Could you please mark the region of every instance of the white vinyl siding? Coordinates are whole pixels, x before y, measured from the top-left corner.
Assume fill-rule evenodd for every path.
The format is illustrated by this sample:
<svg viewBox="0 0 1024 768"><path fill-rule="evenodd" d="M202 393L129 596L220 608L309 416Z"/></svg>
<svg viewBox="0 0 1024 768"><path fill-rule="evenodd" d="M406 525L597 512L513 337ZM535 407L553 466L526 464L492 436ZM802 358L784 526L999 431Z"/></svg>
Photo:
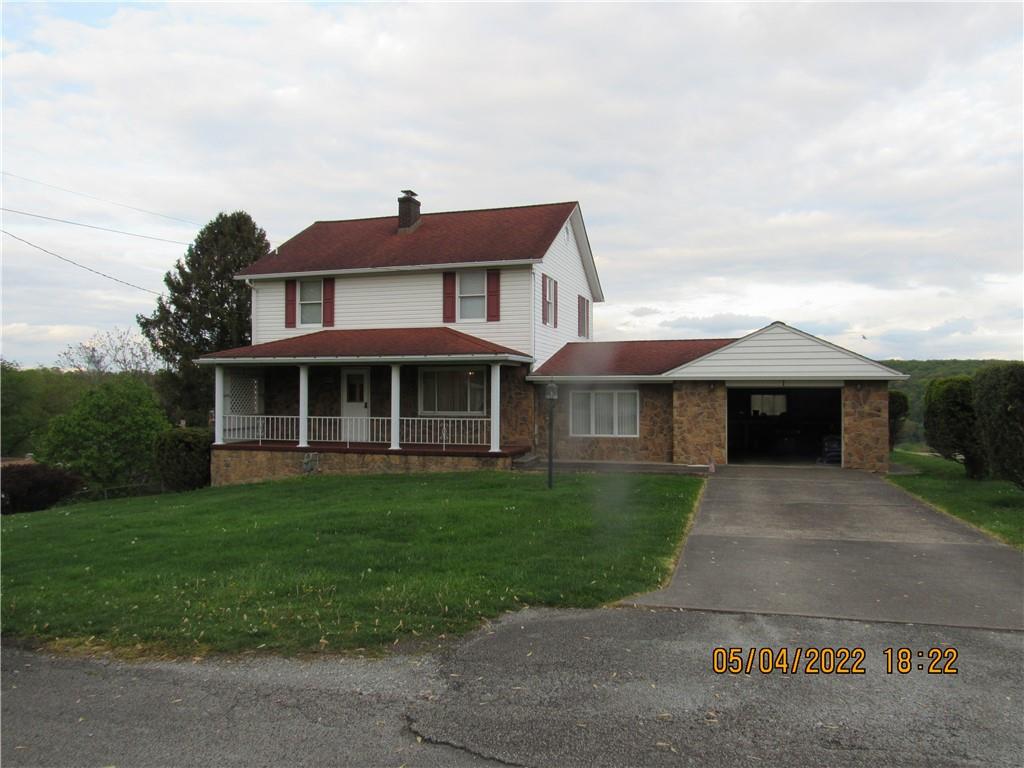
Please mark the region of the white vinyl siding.
<svg viewBox="0 0 1024 768"><path fill-rule="evenodd" d="M592 391L571 391L570 396L570 435L577 437L638 437L639 427L639 394L637 390L594 390Z"/></svg>
<svg viewBox="0 0 1024 768"><path fill-rule="evenodd" d="M335 280L335 329L397 328L410 327L442 327L442 271L340 276ZM501 269L501 320L495 322L463 319L453 328L527 354L531 348L531 303L532 273L530 267ZM253 283L253 343L257 344L309 333L311 328L286 328L284 324L284 280L258 281Z"/></svg>
<svg viewBox="0 0 1024 768"><path fill-rule="evenodd" d="M534 281L533 288L534 316L533 320L535 369L541 365L566 343L580 341L579 330L579 306L578 297L583 296L589 303L593 298L583 265L577 238L586 236L583 232L577 232L575 222L578 216L574 214L553 241L542 262L533 267ZM558 283L558 326L554 327L552 314L547 325L543 321L542 296L542 275L548 275Z"/></svg>
<svg viewBox="0 0 1024 768"><path fill-rule="evenodd" d="M730 382L746 380L794 382L800 380L839 381L849 378L858 379L894 379L893 373L883 366L785 325L770 326L691 363L669 372L665 376L674 379L723 380Z"/></svg>

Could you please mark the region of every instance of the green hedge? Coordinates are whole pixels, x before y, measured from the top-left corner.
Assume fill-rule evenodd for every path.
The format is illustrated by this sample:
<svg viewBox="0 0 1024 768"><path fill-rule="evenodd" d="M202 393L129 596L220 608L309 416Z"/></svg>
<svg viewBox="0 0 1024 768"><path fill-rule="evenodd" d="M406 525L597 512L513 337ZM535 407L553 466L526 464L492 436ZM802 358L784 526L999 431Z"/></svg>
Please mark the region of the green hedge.
<svg viewBox="0 0 1024 768"><path fill-rule="evenodd" d="M203 428L174 428L165 431L157 436L155 443L155 458L158 474L163 485L170 490L183 491L204 487L210 484L210 462L213 437L210 430Z"/></svg>
<svg viewBox="0 0 1024 768"><path fill-rule="evenodd" d="M978 435L990 467L994 473L1024 488L1024 362L1009 362L989 366L976 373L973 388L973 404Z"/></svg>
<svg viewBox="0 0 1024 768"><path fill-rule="evenodd" d="M925 429L928 446L944 457L964 464L967 477L981 480L986 474L984 451L978 436L974 406L973 386L972 379L966 375L932 380L925 393Z"/></svg>

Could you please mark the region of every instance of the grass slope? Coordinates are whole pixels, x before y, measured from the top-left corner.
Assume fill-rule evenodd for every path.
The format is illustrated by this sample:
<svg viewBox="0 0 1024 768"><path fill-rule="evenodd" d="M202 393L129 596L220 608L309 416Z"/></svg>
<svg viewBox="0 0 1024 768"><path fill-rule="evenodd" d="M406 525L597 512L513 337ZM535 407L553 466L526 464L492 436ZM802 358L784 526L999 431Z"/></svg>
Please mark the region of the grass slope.
<svg viewBox="0 0 1024 768"><path fill-rule="evenodd" d="M177 653L263 649L285 652L381 646L404 637L465 632L483 619L526 604L589 607L657 586L666 576L703 482L696 477L563 475L549 492L541 475L504 472L311 478L79 505L3 519L2 618L4 633L50 640Z"/></svg>
<svg viewBox="0 0 1024 768"><path fill-rule="evenodd" d="M898 450L893 453L893 461L916 468L921 473L917 475L892 475L889 479L894 483L945 511L991 533L1018 548L1024 549L1024 492L1010 482L993 480L976 481L967 479L962 465L938 457L928 456Z"/></svg>

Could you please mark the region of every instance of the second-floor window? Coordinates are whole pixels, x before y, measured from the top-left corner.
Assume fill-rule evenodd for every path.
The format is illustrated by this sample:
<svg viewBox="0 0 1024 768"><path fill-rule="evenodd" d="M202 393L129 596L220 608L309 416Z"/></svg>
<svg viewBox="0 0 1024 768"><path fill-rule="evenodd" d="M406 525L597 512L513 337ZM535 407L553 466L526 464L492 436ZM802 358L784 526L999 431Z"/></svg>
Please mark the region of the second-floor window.
<svg viewBox="0 0 1024 768"><path fill-rule="evenodd" d="M303 280L299 282L299 316L301 325L321 325L323 320L323 280Z"/></svg>
<svg viewBox="0 0 1024 768"><path fill-rule="evenodd" d="M557 281L547 275L542 275L542 324L557 327L558 323L557 304L558 300L557 289Z"/></svg>
<svg viewBox="0 0 1024 768"><path fill-rule="evenodd" d="M578 297L578 336L582 338L590 338L590 308L591 302L582 295Z"/></svg>
<svg viewBox="0 0 1024 768"><path fill-rule="evenodd" d="M486 308L486 274L484 270L474 270L458 272L458 304L460 320L485 320Z"/></svg>

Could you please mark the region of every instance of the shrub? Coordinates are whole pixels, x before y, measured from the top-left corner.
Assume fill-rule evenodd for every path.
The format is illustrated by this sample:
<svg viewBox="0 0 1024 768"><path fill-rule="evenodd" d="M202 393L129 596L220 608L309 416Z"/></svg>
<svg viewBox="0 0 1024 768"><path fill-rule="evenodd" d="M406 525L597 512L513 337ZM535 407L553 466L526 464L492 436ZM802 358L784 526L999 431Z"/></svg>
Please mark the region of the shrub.
<svg viewBox="0 0 1024 768"><path fill-rule="evenodd" d="M43 439L37 455L48 463L61 465L81 475L87 483L101 488L142 483L154 475L153 447L156 436L169 426L150 389L141 380L128 376L116 376L84 394L68 413L54 417Z"/></svg>
<svg viewBox="0 0 1024 768"><path fill-rule="evenodd" d="M894 390L889 390L889 406L888 410L889 416L889 444L890 450L894 447L899 437L909 412L909 400L907 395L903 392Z"/></svg>
<svg viewBox="0 0 1024 768"><path fill-rule="evenodd" d="M944 457L964 464L967 477L978 480L986 475L983 449L978 438L973 401L973 388L971 378L965 375L932 380L925 393L925 429L928 445Z"/></svg>
<svg viewBox="0 0 1024 768"><path fill-rule="evenodd" d="M210 468L211 448L213 437L210 430L201 428L173 428L163 432L157 436L155 444L155 458L158 474L163 485L170 490L183 491L204 487L210 484Z"/></svg>
<svg viewBox="0 0 1024 768"><path fill-rule="evenodd" d="M66 498L81 488L82 483L79 477L63 469L36 463L8 465L2 469L2 492L0 492L0 513L5 515L14 513L41 510L49 507Z"/></svg>
<svg viewBox="0 0 1024 768"><path fill-rule="evenodd" d="M1024 362L1009 362L985 367L976 374L973 387L974 395L973 403L976 417L978 435L990 467L994 473L1024 488Z"/></svg>

